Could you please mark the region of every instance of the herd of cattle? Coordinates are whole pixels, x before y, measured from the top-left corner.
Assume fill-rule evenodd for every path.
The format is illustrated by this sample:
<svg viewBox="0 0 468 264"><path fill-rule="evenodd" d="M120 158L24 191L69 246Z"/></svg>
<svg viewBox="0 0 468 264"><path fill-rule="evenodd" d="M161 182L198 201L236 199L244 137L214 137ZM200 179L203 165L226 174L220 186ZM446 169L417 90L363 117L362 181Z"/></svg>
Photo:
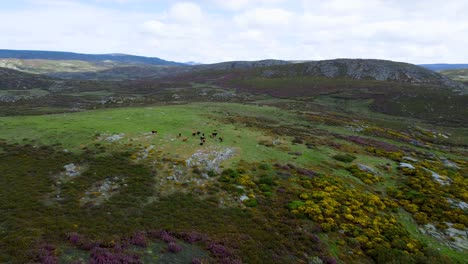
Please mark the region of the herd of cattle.
<svg viewBox="0 0 468 264"><path fill-rule="evenodd" d="M192 137L195 137L200 136L200 146L203 146L206 141L205 133L204 133L200 131L193 131L192 133ZM215 131L211 133L210 138L218 139L220 141L218 142L223 142L223 138L218 136L218 132L216 129ZM152 134L156 134L159 132L156 130L152 130L151 132ZM183 137L182 140L182 141L186 142L188 139L187 137ZM182 133L179 133L177 138L181 138L182 137Z"/></svg>

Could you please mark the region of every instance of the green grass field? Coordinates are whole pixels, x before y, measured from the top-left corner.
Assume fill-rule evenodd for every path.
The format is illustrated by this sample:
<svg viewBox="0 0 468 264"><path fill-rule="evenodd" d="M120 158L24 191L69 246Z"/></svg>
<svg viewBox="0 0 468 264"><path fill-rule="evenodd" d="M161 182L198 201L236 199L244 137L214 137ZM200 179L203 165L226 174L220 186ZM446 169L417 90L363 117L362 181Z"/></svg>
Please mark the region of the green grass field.
<svg viewBox="0 0 468 264"><path fill-rule="evenodd" d="M125 148L125 143L132 141L137 144L154 145L159 149L177 154L187 158L196 150L213 147L233 147L238 151L235 160L243 159L251 161L274 160L285 162L291 158L287 152L300 152L304 154L297 158L296 162L303 165L309 162L319 162L327 158L327 152L325 148L319 151L309 150L303 146L291 144L287 134L277 138L288 143L283 146L287 151L264 146L258 144L261 139L273 140L278 139L257 129L246 127L242 124L229 124L221 123L218 118L228 115L235 116L246 116L269 119L281 125L293 125L301 122L297 115L272 107L259 107L237 104L198 104L193 104L173 106L112 109L40 116L5 117L1 118L0 137L10 141L21 142L25 139L48 145L60 143L65 148L72 151L79 151L85 146L94 144L98 134L110 136L117 134L125 134L123 140L113 143L118 148ZM208 138L208 142L203 146L199 146L199 139L191 135L193 131L201 131L208 135L216 129L225 141ZM177 137L179 133L188 138L187 143ZM147 135L154 129L158 131L158 135L154 136Z"/></svg>
<svg viewBox="0 0 468 264"><path fill-rule="evenodd" d="M71 231L108 245L126 239L136 232L161 228L179 234L193 230L202 233L215 241L224 241L245 263L265 263L276 259L278 263L296 263L317 256L331 264L337 258L339 263L371 263L376 260L398 259L401 263L429 263L433 261L462 263L464 254L418 232L411 214L402 214L398 207L417 200L391 198L387 193L391 188L403 188L407 178L397 167L403 155L410 155L423 161L429 150L409 144L395 135L405 136L398 130L382 130L372 121L398 122L381 114L370 116L363 121L354 119L367 102L348 102L350 111L336 114L332 111L312 114L298 109L286 110L280 107L232 103L193 103L176 105L117 108L47 115L0 117L0 169L4 171L0 185L12 187L0 189L0 231L7 235L0 239L0 260L7 262L14 260L31 261L27 254L21 255L27 247L36 247L35 241L46 241L58 245L57 257L71 261L87 259L89 253L70 244L65 238ZM152 241L146 249L127 248L125 253L136 252L150 263L170 259L189 263L193 248L183 244L187 251L176 256L167 255L160 240ZM227 149L234 149L234 155L224 159L218 172L185 166L187 160L197 154ZM456 152L433 148L431 153L458 161L459 171L450 171L452 178L462 182L461 175L466 172L464 157ZM379 182L366 182L365 175L350 173L350 167L362 163L376 170ZM64 165L73 163L84 169L81 175L71 179L64 176ZM219 261L221 256L210 254L209 242L194 245L199 255ZM346 138L359 135L362 140L374 140L376 152ZM438 186L437 190L461 200L464 187L454 190ZM327 98L313 103L332 109L340 102ZM348 126L366 124L371 130L360 132L351 131ZM199 136L191 136L196 130L206 134L207 142L201 147ZM346 162L332 158L340 154L352 155L354 160ZM295 104L291 101L269 99L271 105ZM102 190L105 183L118 189L111 195ZM441 174L448 173L434 160L431 166ZM388 145L400 148L396 153L381 151ZM304 205L297 210L289 208L292 201ZM319 211L311 213L309 206L320 203ZM223 140L208 137L215 130ZM414 197L425 197L423 193L413 192ZM446 214L461 214L453 209ZM248 197L246 203L240 200L241 196ZM180 177L176 182L168 178ZM383 134L372 134L375 129ZM18 220L29 214L29 219ZM394 217L395 222L384 222ZM352 227L352 231L340 231ZM149 252L154 248L161 252ZM61 198L54 199L57 192Z"/></svg>

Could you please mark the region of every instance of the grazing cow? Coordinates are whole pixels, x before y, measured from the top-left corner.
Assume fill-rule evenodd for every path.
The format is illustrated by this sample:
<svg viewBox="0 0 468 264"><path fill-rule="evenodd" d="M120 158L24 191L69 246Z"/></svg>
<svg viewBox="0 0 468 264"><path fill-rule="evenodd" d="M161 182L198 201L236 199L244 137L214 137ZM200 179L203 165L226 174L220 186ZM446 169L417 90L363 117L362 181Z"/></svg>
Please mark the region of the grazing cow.
<svg viewBox="0 0 468 264"><path fill-rule="evenodd" d="M152 134L157 134L157 130L152 130L152 132L151 130Z"/></svg>
<svg viewBox="0 0 468 264"><path fill-rule="evenodd" d="M181 133L180 134L179 132L178 137L181 137Z"/></svg>
<svg viewBox="0 0 468 264"><path fill-rule="evenodd" d="M200 142L200 146L203 146L203 142Z"/></svg>
<svg viewBox="0 0 468 264"><path fill-rule="evenodd" d="M203 143L207 141L206 140L205 137L202 141Z"/></svg>
<svg viewBox="0 0 468 264"><path fill-rule="evenodd" d="M194 132L193 131L192 136L195 136L196 134L196 132Z"/></svg>
<svg viewBox="0 0 468 264"><path fill-rule="evenodd" d="M201 132L199 131L198 130L196 134L199 135L200 135Z"/></svg>
<svg viewBox="0 0 468 264"><path fill-rule="evenodd" d="M202 133L202 136L205 137L205 135L206 134Z"/></svg>
<svg viewBox="0 0 468 264"><path fill-rule="evenodd" d="M213 132L212 135L214 137L216 137L218 133L217 132Z"/></svg>
<svg viewBox="0 0 468 264"><path fill-rule="evenodd" d="M223 142L223 138L221 137L219 137L219 141L222 142Z"/></svg>

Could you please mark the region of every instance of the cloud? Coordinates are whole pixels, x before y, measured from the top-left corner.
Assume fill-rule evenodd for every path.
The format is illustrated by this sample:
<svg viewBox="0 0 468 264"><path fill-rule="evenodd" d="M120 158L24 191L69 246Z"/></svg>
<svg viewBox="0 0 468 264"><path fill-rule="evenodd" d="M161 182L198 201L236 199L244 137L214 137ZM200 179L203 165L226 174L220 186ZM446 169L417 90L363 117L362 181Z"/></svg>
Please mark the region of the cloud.
<svg viewBox="0 0 468 264"><path fill-rule="evenodd" d="M188 1L166 0L22 0L22 5L0 7L0 15L5 23L0 24L0 46L4 48L25 49L62 50L93 53L108 53L117 52L160 57L168 60L212 62L227 60L247 60L271 58L284 59L329 59L339 57L391 59L416 63L445 62L468 62L466 48L468 44L468 2L461 0L444 1L440 0L414 1L392 0L333 0L329 1L309 0L210 0Z"/></svg>
<svg viewBox="0 0 468 264"><path fill-rule="evenodd" d="M213 3L219 7L220 7L224 9L233 10L237 11L249 8L263 6L275 6L286 2L290 2L292 1L284 0L208 0L209 3Z"/></svg>
<svg viewBox="0 0 468 264"><path fill-rule="evenodd" d="M283 26L289 24L294 15L294 14L288 11L278 8L259 8L247 11L246 11L234 17L234 21L239 25L245 27L272 27Z"/></svg>
<svg viewBox="0 0 468 264"><path fill-rule="evenodd" d="M196 22L200 21L203 17L202 11L200 7L196 4L188 2L180 2L182 3L177 3L172 6L171 7L169 11L169 15L172 19L185 22Z"/></svg>

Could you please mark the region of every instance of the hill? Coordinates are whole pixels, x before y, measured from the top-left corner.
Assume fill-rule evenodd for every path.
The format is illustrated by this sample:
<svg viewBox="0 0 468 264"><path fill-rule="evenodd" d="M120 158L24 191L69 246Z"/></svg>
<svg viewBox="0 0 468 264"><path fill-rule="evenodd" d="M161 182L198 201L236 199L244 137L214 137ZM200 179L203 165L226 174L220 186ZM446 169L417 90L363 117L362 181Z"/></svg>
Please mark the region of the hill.
<svg viewBox="0 0 468 264"><path fill-rule="evenodd" d="M204 70L227 70L248 69L266 67L278 65L285 65L293 63L289 61L280 60L276 60L270 59L271 60L248 61L233 61L210 64L195 65L192 69L197 71Z"/></svg>
<svg viewBox="0 0 468 264"><path fill-rule="evenodd" d="M54 72L46 73L47 76L64 79L98 80L128 80L149 79L153 79L170 76L190 71L190 67L184 66L185 67L170 66L148 65L131 65L129 66L120 66L98 71L69 72Z"/></svg>
<svg viewBox="0 0 468 264"><path fill-rule="evenodd" d="M53 83L50 78L39 75L27 73L22 72L6 68L0 68L0 90L22 90L47 87Z"/></svg>
<svg viewBox="0 0 468 264"><path fill-rule="evenodd" d="M114 67L120 67L125 65L121 63L108 61L104 62L94 62L74 60L55 60L33 59L23 59L9 58L0 59L0 67L8 68L21 71L30 73L43 74L58 72L93 72L110 69Z"/></svg>
<svg viewBox="0 0 468 264"><path fill-rule="evenodd" d="M453 80L466 83L468 82L468 68L464 69L462 69L446 70L440 71L440 73L444 75Z"/></svg>
<svg viewBox="0 0 468 264"><path fill-rule="evenodd" d="M235 73L252 77L267 78L290 77L309 77L342 78L357 80L366 80L387 81L408 84L443 86L463 90L465 86L440 74L416 65L406 63L380 60L358 59L336 59L332 60L301 62L296 62L277 60L245 61L236 61L189 66L177 67L146 66L140 65L113 68L100 71L78 72L67 73L59 72L48 74L54 77L70 79L94 79L98 80L111 79L154 79L178 76L182 78L199 78L205 76L212 78Z"/></svg>
<svg viewBox="0 0 468 264"><path fill-rule="evenodd" d="M440 63L442 64L420 64L419 66L435 71L439 71L457 69L464 69L468 68L468 64L446 64Z"/></svg>
<svg viewBox="0 0 468 264"><path fill-rule="evenodd" d="M291 62L279 60L262 60L260 61L234 61L209 64L202 64L187 66L175 66L141 65L121 66L97 71L73 72L54 72L46 74L49 76L66 79L104 80L120 80L151 79L174 76L194 72L201 72L212 71L219 72L237 70L246 70L267 67L271 66L291 64Z"/></svg>
<svg viewBox="0 0 468 264"><path fill-rule="evenodd" d="M160 65L164 65L181 66L186 64L171 61L167 61L159 58L153 57L148 57L131 55L123 54L85 54L69 52L47 51L23 50L14 50L0 49L0 58L32 59L51 60L71 60L93 62L99 62L110 61L128 64L141 64Z"/></svg>
<svg viewBox="0 0 468 264"><path fill-rule="evenodd" d="M274 77L311 76L333 78L348 78L356 80L367 80L386 81L409 84L445 86L456 88L463 88L462 84L453 81L442 75L416 65L400 62L396 62L383 60L363 59L336 59L332 60L317 61L279 66L266 69L261 72L261 77Z"/></svg>
<svg viewBox="0 0 468 264"><path fill-rule="evenodd" d="M403 63L372 60L333 60L290 64L276 61L258 62L232 62L200 66L127 65L96 72L66 73L83 79L59 79L0 67L0 263L362 263L465 263L468 247L468 155L468 115L467 110L468 94L461 85L427 69Z"/></svg>

